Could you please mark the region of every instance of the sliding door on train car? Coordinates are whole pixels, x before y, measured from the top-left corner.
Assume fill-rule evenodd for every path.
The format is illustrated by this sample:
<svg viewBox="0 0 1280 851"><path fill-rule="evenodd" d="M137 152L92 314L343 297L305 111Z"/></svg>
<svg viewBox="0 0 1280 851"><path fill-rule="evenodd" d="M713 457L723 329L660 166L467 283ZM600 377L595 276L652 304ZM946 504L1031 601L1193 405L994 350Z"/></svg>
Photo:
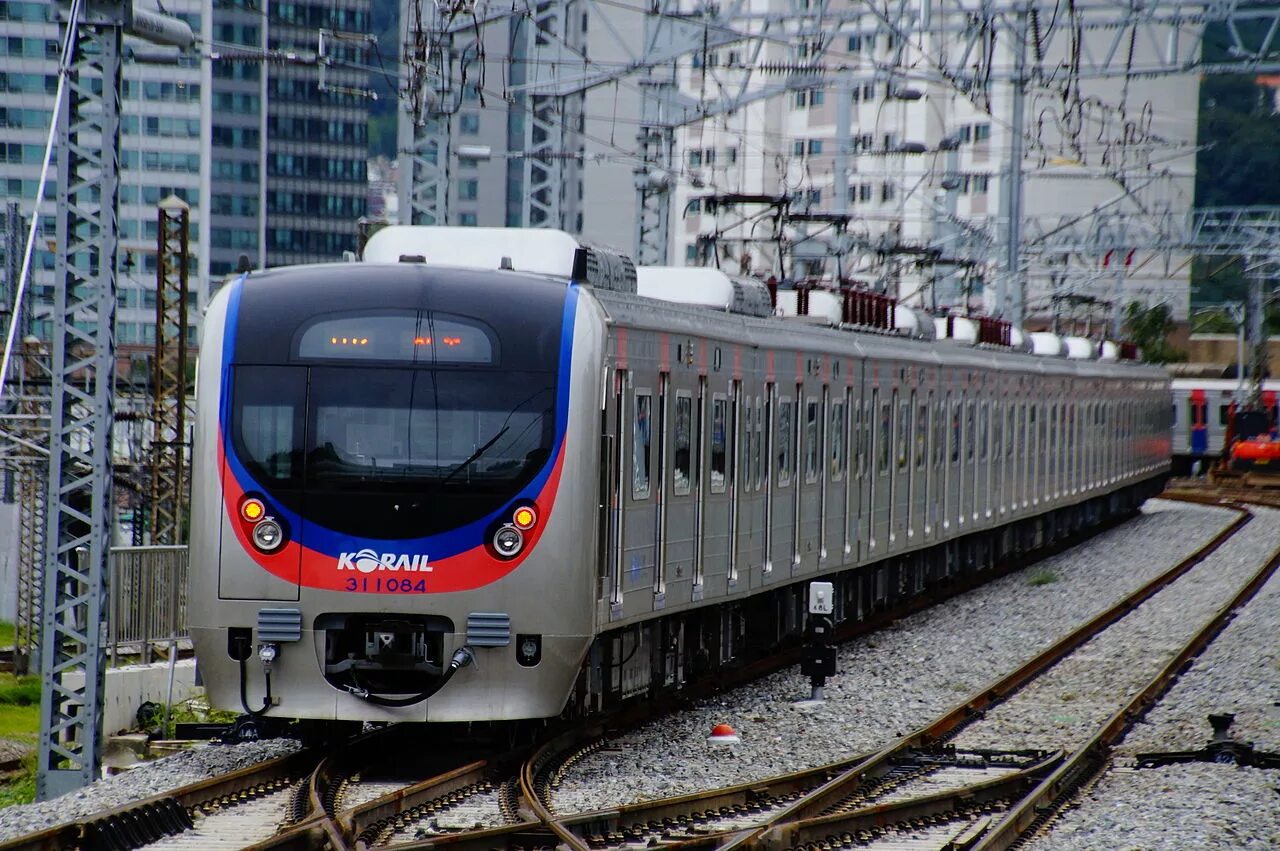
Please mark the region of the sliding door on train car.
<svg viewBox="0 0 1280 851"><path fill-rule="evenodd" d="M852 545L849 522L851 490L849 484L851 473L849 468L852 424L850 407L852 392L847 380L849 364L845 363L835 375L827 394L825 425L826 432L823 486L824 490L822 524L820 535L824 569L852 561Z"/></svg>
<svg viewBox="0 0 1280 851"><path fill-rule="evenodd" d="M796 537L793 576L811 574L819 569L822 558L822 531L826 498L825 487L826 471L824 463L825 449L824 445L828 435L827 418L829 386L814 380L798 385L798 397L803 399L797 410L800 427L795 502L797 512L794 526Z"/></svg>
<svg viewBox="0 0 1280 851"><path fill-rule="evenodd" d="M778 383L774 387L774 406L771 465L773 482L770 495L769 552L770 578L774 580L791 576L798 556L796 535L799 439L797 389L797 384ZM800 386L800 396L804 389Z"/></svg>
<svg viewBox="0 0 1280 851"><path fill-rule="evenodd" d="M699 420L705 424L700 446L698 510L701 530L695 587L705 589L703 593L718 595L726 592L735 562L736 510L738 481L736 431L740 400L740 381L703 377L700 385Z"/></svg>

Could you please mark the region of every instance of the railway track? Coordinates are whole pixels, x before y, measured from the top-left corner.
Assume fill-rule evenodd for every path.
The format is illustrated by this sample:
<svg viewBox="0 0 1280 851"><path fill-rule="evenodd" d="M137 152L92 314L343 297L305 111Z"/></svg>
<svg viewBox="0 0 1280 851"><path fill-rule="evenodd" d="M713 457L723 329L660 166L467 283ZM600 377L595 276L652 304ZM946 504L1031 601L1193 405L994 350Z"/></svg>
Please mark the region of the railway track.
<svg viewBox="0 0 1280 851"><path fill-rule="evenodd" d="M1105 753L1137 713L1166 689L1185 660L1197 653L1280 564L1280 551L1150 683L1085 745L1072 751L965 749L950 743L961 731L1204 560L1252 519L1243 508L1238 519L1188 558L1015 671L986 686L931 723L877 752L754 783L586 813L556 813L551 793L566 768L587 751L608 745L599 731L573 730L541 744L488 760L469 758L459 750L422 780L388 777L366 758L369 751L399 752L387 745L395 730L381 731L328 756L309 751L207 781L115 811L0 845L0 851L41 848L250 847L255 849L454 848L553 848L594 849L654 844L703 848L764 848L850 847L892 837L892 830L904 830L927 844L1005 848L1043 821L1047 806L1060 803L1105 761Z"/></svg>

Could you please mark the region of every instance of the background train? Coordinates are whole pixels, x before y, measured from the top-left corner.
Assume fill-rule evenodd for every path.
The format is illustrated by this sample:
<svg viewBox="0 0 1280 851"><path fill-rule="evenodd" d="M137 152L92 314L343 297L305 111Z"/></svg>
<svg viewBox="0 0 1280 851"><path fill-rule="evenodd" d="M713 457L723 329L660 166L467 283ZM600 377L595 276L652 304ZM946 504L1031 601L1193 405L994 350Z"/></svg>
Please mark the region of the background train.
<svg viewBox="0 0 1280 851"><path fill-rule="evenodd" d="M1221 457L1232 410L1232 403L1240 386L1236 379L1177 378L1172 380L1172 421L1173 473L1186 474L1193 470L1198 461L1202 471L1207 472L1207 468ZM1266 379L1263 386L1263 406L1273 424L1280 421L1280 381Z"/></svg>
<svg viewBox="0 0 1280 851"><path fill-rule="evenodd" d="M221 289L207 311L202 335L191 538L191 619L201 675L216 706L287 718L443 721L502 720L580 714L671 687L792 639L802 629L806 583L818 576L835 584L835 621L859 620L909 598L981 580L997 563L1132 512L1164 485L1170 457L1170 386L1163 370L1093 357L1088 345L1034 345L1054 358L1014 350L1008 332L932 339L950 326L868 294L808 293L797 316L779 317L765 285L704 270L636 270L628 261L549 231L391 227L371 238L362 263L286 268L243 274Z"/></svg>

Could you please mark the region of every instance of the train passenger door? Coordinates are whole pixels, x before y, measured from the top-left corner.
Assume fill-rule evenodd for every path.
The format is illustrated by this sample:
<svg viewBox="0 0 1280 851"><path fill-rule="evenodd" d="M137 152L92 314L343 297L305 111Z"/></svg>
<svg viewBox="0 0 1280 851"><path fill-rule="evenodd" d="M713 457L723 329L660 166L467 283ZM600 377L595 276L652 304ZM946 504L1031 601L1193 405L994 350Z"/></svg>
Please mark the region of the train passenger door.
<svg viewBox="0 0 1280 851"><path fill-rule="evenodd" d="M824 383L819 389L798 384L798 398L803 398L803 406L798 408L800 428L800 445L797 461L796 519L793 525L796 531L795 558L796 569L793 573L809 573L817 570L823 558L822 528L825 520L826 496L826 472L824 462L829 387Z"/></svg>
<svg viewBox="0 0 1280 851"><path fill-rule="evenodd" d="M732 570L736 519L736 498L734 428L730 398L737 399L738 382L734 380L728 394L707 383L705 376L700 383L699 421L705 424L700 442L698 488L701 524L701 533L698 537L699 550L695 569L694 599L700 598L707 587L713 595L723 593Z"/></svg>
<svg viewBox="0 0 1280 851"><path fill-rule="evenodd" d="M824 567L849 562L850 542L848 533L851 490L847 482L851 477L849 470L851 421L850 412L851 391L847 385L837 383L828 390L826 428L827 435L824 480L824 508L820 557ZM844 377L837 372L835 378L840 380Z"/></svg>
<svg viewBox="0 0 1280 851"><path fill-rule="evenodd" d="M1206 410L1207 406L1206 393L1203 389L1193 389L1190 394L1188 417L1190 450L1192 455L1203 456L1208 452L1208 437L1206 423Z"/></svg>
<svg viewBox="0 0 1280 851"><path fill-rule="evenodd" d="M653 388L648 382L641 383L630 371L626 377L624 422L625 428L620 430L619 439L626 444L629 463L624 463L623 475L626 507L621 527L621 593L614 595L622 598L625 617L651 609L654 592L659 583L655 545L658 525L656 490L660 479L656 462L661 429L656 427L656 412Z"/></svg>
<svg viewBox="0 0 1280 851"><path fill-rule="evenodd" d="M666 414L662 456L664 460L664 481L660 492L663 500L660 532L664 550L661 559L664 590L673 602L691 599L693 586L698 583L696 559L700 505L697 498L699 465L693 463L697 456L700 424L698 420L699 410L692 393L686 389L673 387L673 377L666 373L662 409Z"/></svg>
<svg viewBox="0 0 1280 851"><path fill-rule="evenodd" d="M796 385L775 387L776 409L772 447L773 453L771 466L775 479L775 485L772 491L771 544L769 555L775 577L790 577L798 558L795 524L797 505L796 501L798 440Z"/></svg>

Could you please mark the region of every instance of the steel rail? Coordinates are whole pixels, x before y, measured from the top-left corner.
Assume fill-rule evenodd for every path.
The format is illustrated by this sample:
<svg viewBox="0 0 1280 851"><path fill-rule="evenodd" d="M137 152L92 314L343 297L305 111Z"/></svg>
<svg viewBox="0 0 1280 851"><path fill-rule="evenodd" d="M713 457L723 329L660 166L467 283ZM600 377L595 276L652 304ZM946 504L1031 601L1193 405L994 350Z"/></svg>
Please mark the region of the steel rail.
<svg viewBox="0 0 1280 851"><path fill-rule="evenodd" d="M928 724L898 739L864 762L851 768L772 816L757 828L742 832L715 846L723 850L755 848L778 842L779 828L789 823L815 818L836 807L863 782L887 773L893 760L912 750L923 749L943 741L1042 674L1103 630L1128 614L1139 605L1182 576L1214 552L1254 517L1246 508L1237 507L1240 516L1188 557L1076 629L1018 668L978 691Z"/></svg>
<svg viewBox="0 0 1280 851"><path fill-rule="evenodd" d="M1266 562L1230 600L1218 609L1215 614L1148 683L1145 687L1112 716L1085 745L1080 748L1019 803L974 847L974 851L1002 851L1014 845L1058 811L1079 785L1104 767L1113 747L1147 712L1234 618L1238 610L1255 596L1280 567L1280 547L1271 553Z"/></svg>
<svg viewBox="0 0 1280 851"><path fill-rule="evenodd" d="M80 819L0 843L0 851L47 851L82 846L105 847L137 847L141 840L155 841L189 828L191 811L209 805L232 805L284 787L306 776L323 756L318 750L311 749L243 768Z"/></svg>

